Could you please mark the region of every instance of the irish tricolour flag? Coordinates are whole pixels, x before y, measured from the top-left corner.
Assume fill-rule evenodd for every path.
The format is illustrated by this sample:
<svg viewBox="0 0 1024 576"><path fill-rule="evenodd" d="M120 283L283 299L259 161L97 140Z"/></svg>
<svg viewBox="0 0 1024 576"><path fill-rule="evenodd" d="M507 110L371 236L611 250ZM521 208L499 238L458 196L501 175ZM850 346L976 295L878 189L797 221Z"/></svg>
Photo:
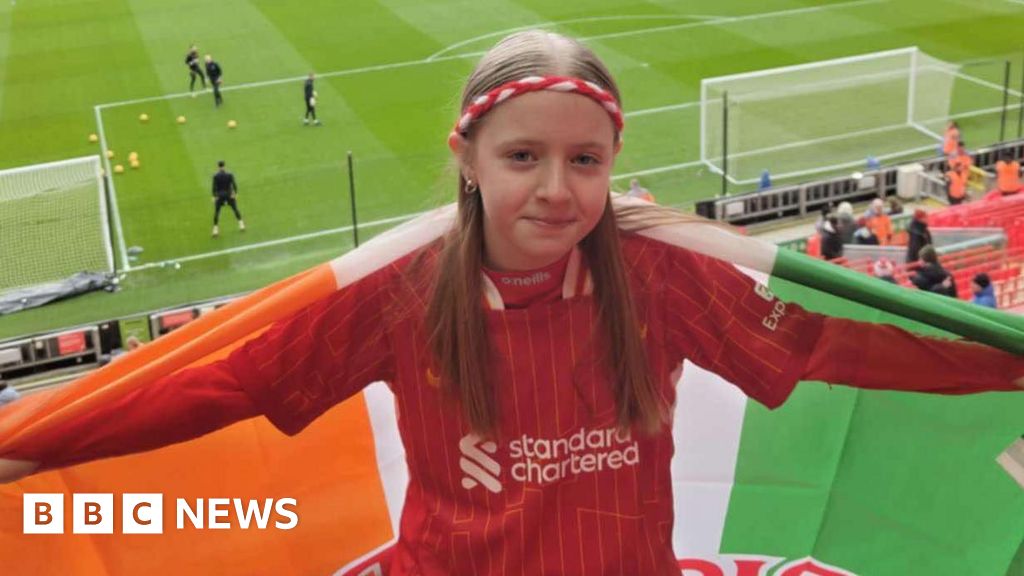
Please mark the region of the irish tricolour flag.
<svg viewBox="0 0 1024 576"><path fill-rule="evenodd" d="M867 576L1024 576L1024 492L994 460L1024 429L1024 393L950 397L801 385L782 408L769 412L717 377L688 364L681 382L674 428L677 451L673 465L676 523L672 541L684 576L818 576L856 574ZM377 383L360 395L336 407L295 438L284 437L263 419L248 420L194 441L143 454L106 460L37 475L0 489L0 568L4 574L138 574L247 575L376 574L363 560L394 539L407 479L390 392ZM452 222L453 208L448 206L418 218L329 263L272 286L207 315L67 387L30 396L0 411L0 453L33 433L185 367L212 361L282 318L436 238ZM813 310L868 321L894 323L923 333L960 335L1024 355L1024 319L893 286L729 232L713 224L686 224L648 229L645 234L735 263L780 296ZM161 494L166 511L161 535L23 535L22 498L25 493L113 493ZM293 498L298 502L299 525L289 530L243 528L236 518L228 530L211 531L176 525L175 503L215 497L234 499Z"/></svg>

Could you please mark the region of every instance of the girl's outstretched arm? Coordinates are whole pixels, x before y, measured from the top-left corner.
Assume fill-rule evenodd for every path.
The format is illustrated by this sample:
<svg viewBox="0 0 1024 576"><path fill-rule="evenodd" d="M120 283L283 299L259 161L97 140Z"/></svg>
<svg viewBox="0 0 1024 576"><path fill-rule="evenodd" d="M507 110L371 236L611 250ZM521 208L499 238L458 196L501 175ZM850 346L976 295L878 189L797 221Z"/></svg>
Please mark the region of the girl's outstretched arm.
<svg viewBox="0 0 1024 576"><path fill-rule="evenodd" d="M260 414L225 360L204 366L187 369L138 389L98 409L36 434L9 452L0 455L0 482L13 480L30 473L68 466L93 460L149 450L195 438L242 420Z"/></svg>
<svg viewBox="0 0 1024 576"><path fill-rule="evenodd" d="M140 452L190 440L251 417L263 415L284 432L294 435L331 407L353 395L372 382L392 378L392 358L381 316L387 294L378 276L370 276L360 282L316 302L277 323L221 360L185 369L151 382L91 411L39 431L0 452L0 481L22 475L104 458ZM6 409L17 409L16 402Z"/></svg>
<svg viewBox="0 0 1024 576"><path fill-rule="evenodd" d="M965 394L988 391L1011 391L1024 387L1024 358L995 348L967 341L920 336L894 326L856 321L842 318L826 317L818 340L813 349L802 378L869 389L899 390L946 394Z"/></svg>

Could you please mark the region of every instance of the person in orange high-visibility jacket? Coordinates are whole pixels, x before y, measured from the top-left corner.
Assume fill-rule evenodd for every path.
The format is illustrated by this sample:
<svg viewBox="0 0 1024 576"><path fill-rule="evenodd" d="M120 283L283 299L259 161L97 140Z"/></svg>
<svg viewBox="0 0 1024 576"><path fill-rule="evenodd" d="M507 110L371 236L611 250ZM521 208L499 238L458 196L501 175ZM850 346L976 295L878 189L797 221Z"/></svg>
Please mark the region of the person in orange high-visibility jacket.
<svg viewBox="0 0 1024 576"><path fill-rule="evenodd" d="M872 201L868 211L865 215L866 219L866 227L869 228L877 239L880 245L887 245L891 243L892 239L892 223L890 218L885 212L883 199L877 198Z"/></svg>
<svg viewBox="0 0 1024 576"><path fill-rule="evenodd" d="M968 175L968 171L951 169L946 174L948 185L947 194L948 200L951 205L961 204L965 200Z"/></svg>
<svg viewBox="0 0 1024 576"><path fill-rule="evenodd" d="M973 164L973 158L966 149L964 143L961 141L957 143L955 151L949 158L948 162L950 170L955 170L963 172L968 177Z"/></svg>
<svg viewBox="0 0 1024 576"><path fill-rule="evenodd" d="M943 153L948 156L955 152L960 141L960 133L958 125L955 121L950 121L946 129L943 140Z"/></svg>
<svg viewBox="0 0 1024 576"><path fill-rule="evenodd" d="M1019 162L1013 158L1009 153L1004 153L1003 158L996 163L997 185L997 190L1003 195L1007 195L1016 193L1020 191L1022 187L1020 176L1021 167Z"/></svg>

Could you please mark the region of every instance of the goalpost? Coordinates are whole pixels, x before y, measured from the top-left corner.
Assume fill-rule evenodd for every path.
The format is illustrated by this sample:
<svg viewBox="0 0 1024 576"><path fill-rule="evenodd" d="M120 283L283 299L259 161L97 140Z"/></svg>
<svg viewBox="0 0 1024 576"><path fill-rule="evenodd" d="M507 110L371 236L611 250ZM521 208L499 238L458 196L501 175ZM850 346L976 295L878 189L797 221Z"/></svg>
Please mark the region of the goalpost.
<svg viewBox="0 0 1024 576"><path fill-rule="evenodd" d="M0 287L1 291L63 279L79 272L114 272L114 260L108 225L107 205L99 156L91 156L0 171Z"/></svg>
<svg viewBox="0 0 1024 576"><path fill-rule="evenodd" d="M700 161L711 170L722 175L728 158L727 180L741 184L756 182L762 171L767 169L775 178L800 176L851 166L863 166L869 155L881 160L935 149L950 115L958 66L927 55L915 46L881 52L705 79L701 82Z"/></svg>

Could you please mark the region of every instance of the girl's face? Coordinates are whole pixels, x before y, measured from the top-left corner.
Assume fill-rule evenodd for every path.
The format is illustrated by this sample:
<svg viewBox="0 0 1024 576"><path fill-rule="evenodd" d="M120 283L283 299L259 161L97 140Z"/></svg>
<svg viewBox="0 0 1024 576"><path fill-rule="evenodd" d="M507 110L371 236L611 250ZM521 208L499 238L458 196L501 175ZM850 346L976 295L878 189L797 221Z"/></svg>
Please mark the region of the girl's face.
<svg viewBox="0 0 1024 576"><path fill-rule="evenodd" d="M607 112L595 101L578 94L539 91L514 98L496 107L481 119L472 141L454 134L449 144L460 159L464 175L478 184L484 208L483 221L486 264L499 270L530 270L551 264L566 254L596 226L608 200L611 169L621 144L616 142L613 124Z"/></svg>

